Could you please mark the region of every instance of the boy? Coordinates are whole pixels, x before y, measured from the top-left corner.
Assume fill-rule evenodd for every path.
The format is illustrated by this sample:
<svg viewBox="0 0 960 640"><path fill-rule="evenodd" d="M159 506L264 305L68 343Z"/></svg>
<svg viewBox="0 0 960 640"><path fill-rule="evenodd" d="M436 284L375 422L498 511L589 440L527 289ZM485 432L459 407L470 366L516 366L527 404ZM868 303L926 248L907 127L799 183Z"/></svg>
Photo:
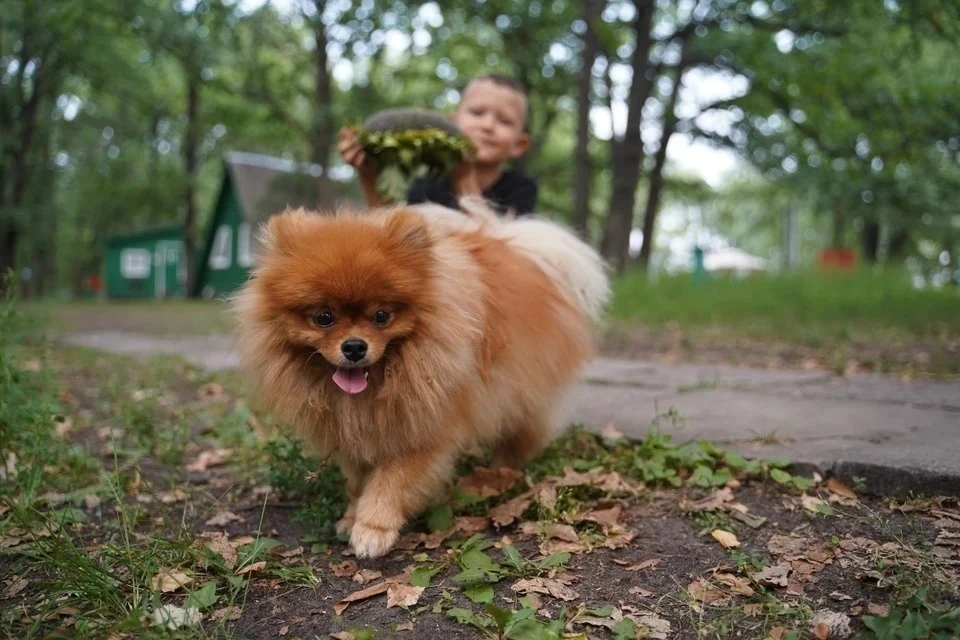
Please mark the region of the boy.
<svg viewBox="0 0 960 640"><path fill-rule="evenodd" d="M473 157L464 161L448 176L437 180L417 179L411 184L407 196L408 204L432 202L456 209L460 198L467 196L482 196L502 214L520 216L532 213L536 204L537 186L532 178L519 172L503 169L506 161L522 156L529 144L529 137L525 130L528 105L522 85L510 78L496 73L473 78L467 85L452 119L477 149ZM346 162L357 170L360 185L369 207L387 205L376 189L378 170L365 156L354 130L345 128L340 131L339 151Z"/></svg>

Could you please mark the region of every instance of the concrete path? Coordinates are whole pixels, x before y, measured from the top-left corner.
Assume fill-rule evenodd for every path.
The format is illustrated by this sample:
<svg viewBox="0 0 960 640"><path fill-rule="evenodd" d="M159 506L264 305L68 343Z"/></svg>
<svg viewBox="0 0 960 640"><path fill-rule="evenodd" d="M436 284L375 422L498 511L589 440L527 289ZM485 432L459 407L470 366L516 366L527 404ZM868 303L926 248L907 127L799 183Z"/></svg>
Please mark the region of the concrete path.
<svg viewBox="0 0 960 640"><path fill-rule="evenodd" d="M752 457L786 457L809 470L835 474L845 479L864 477L870 490L886 495L902 495L908 492L960 494L960 382L904 382L887 376L867 374L846 378L823 372L806 372L688 364L675 365L598 358L589 368L570 399L573 420L595 430L611 423L627 436L643 438L656 417L674 408L683 421L679 426L661 418L658 425L677 440L707 439ZM207 369L218 370L236 366L229 336L166 338L120 332L98 332L69 335L64 339L72 344L135 355L158 353L178 354Z"/></svg>

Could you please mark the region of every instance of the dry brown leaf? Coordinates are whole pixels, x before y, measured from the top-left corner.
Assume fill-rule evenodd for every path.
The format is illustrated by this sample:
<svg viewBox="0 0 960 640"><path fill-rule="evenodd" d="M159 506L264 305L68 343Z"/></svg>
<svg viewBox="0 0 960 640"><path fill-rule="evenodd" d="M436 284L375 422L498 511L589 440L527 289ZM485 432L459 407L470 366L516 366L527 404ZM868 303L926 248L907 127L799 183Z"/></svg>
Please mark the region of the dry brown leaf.
<svg viewBox="0 0 960 640"><path fill-rule="evenodd" d="M725 487L715 491L707 497L683 506L684 510L696 512L717 510L723 508L725 504L734 500L734 493L730 488Z"/></svg>
<svg viewBox="0 0 960 640"><path fill-rule="evenodd" d="M157 492L157 499L164 504L172 504L178 502L184 501L189 497L187 493L181 489L176 489L169 491Z"/></svg>
<svg viewBox="0 0 960 640"><path fill-rule="evenodd" d="M842 482L835 477L831 477L827 481L825 485L828 490L833 493L846 498L857 499L857 494Z"/></svg>
<svg viewBox="0 0 960 640"><path fill-rule="evenodd" d="M228 606L216 610L211 614L213 619L231 621L240 619L242 613L240 608L235 606Z"/></svg>
<svg viewBox="0 0 960 640"><path fill-rule="evenodd" d="M757 583L777 586L786 587L788 583L788 575L791 569L790 565L785 562L780 564L767 567L760 571L751 573L749 577Z"/></svg>
<svg viewBox="0 0 960 640"><path fill-rule="evenodd" d="M151 585L154 590L159 590L164 593L170 593L193 582L193 578L182 572L165 568L152 578Z"/></svg>
<svg viewBox="0 0 960 640"><path fill-rule="evenodd" d="M125 489L126 494L130 496L135 496L138 494L142 484L142 478L139 469L134 469L133 475L127 483Z"/></svg>
<svg viewBox="0 0 960 640"><path fill-rule="evenodd" d="M752 603L743 605L742 610L744 614L748 617L756 617L762 614L763 610L763 604L759 603Z"/></svg>
<svg viewBox="0 0 960 640"><path fill-rule="evenodd" d="M385 581L352 593L342 599L333 605L334 611L337 616L341 615L351 603L367 599L387 592L390 585L390 581Z"/></svg>
<svg viewBox="0 0 960 640"><path fill-rule="evenodd" d="M391 608L397 606L404 607L408 607L416 605L425 588L395 582L390 584L387 590L387 608Z"/></svg>
<svg viewBox="0 0 960 640"><path fill-rule="evenodd" d="M491 509L490 514L491 519L494 525L499 528L509 525L522 516L522 515L531 504L533 492L528 491L506 502L496 506Z"/></svg>
<svg viewBox="0 0 960 640"><path fill-rule="evenodd" d="M599 435L603 438L616 441L624 438L624 434L616 428L613 422L609 422L600 430Z"/></svg>
<svg viewBox="0 0 960 640"><path fill-rule="evenodd" d="M26 578L21 578L8 586L3 593L3 598L8 599L16 596L28 586L29 582Z"/></svg>
<svg viewBox="0 0 960 640"><path fill-rule="evenodd" d="M812 513L821 513L830 508L827 502L819 498L807 494L803 494L800 499L803 509Z"/></svg>
<svg viewBox="0 0 960 640"><path fill-rule="evenodd" d="M828 610L820 610L814 614L810 622L811 630L818 639L825 640L829 638L836 638L842 640L849 637L852 633L850 617L845 613Z"/></svg>
<svg viewBox="0 0 960 640"><path fill-rule="evenodd" d="M780 626L776 626L770 629L770 640L781 640L783 636L786 632L785 628Z"/></svg>
<svg viewBox="0 0 960 640"><path fill-rule="evenodd" d="M455 518L453 530L464 535L468 536L485 531L489 528L490 522L488 518L484 516L463 516Z"/></svg>
<svg viewBox="0 0 960 640"><path fill-rule="evenodd" d="M779 534L773 534L768 541L768 551L775 556L783 556L787 559L793 559L803 557L804 553L808 546L808 542L806 538L792 537Z"/></svg>
<svg viewBox="0 0 960 640"><path fill-rule="evenodd" d="M256 572L262 570L266 567L266 561L259 561L246 566L240 569L235 573L238 575L244 575L249 573Z"/></svg>
<svg viewBox="0 0 960 640"><path fill-rule="evenodd" d="M102 502L100 497L94 494L88 494L84 496L83 500L85 508L90 509L95 509L99 507Z"/></svg>
<svg viewBox="0 0 960 640"><path fill-rule="evenodd" d="M207 450L200 453L196 459L185 467L186 470L192 472L205 472L211 467L223 464L232 453L232 449L221 448L211 450Z"/></svg>
<svg viewBox="0 0 960 640"><path fill-rule="evenodd" d="M546 485L541 487L540 487L537 493L537 501L547 510L552 511L555 509L557 500L557 494L556 487L552 485Z"/></svg>
<svg viewBox="0 0 960 640"><path fill-rule="evenodd" d="M889 615L889 604L880 604L869 602L867 605L867 611L869 615L880 617L885 617Z"/></svg>
<svg viewBox="0 0 960 640"><path fill-rule="evenodd" d="M197 394L198 399L208 401L217 399L223 396L223 387L218 383L212 382L203 385L198 389Z"/></svg>
<svg viewBox="0 0 960 640"><path fill-rule="evenodd" d="M729 596L724 592L718 589L704 578L699 578L688 585L687 589L691 596L695 599L705 604L711 604L720 601L725 601L729 600Z"/></svg>
<svg viewBox="0 0 960 640"><path fill-rule="evenodd" d="M200 535L205 540L204 546L208 549L222 558L227 569L231 570L235 567L238 558L236 548L230 544L227 534L220 532L205 532Z"/></svg>
<svg viewBox="0 0 960 640"><path fill-rule="evenodd" d="M278 632L278 636L285 636L288 634L289 630L289 625L285 625L280 628Z"/></svg>
<svg viewBox="0 0 960 640"><path fill-rule="evenodd" d="M571 542L559 540L546 540L539 545L539 551L542 556L549 556L558 553L565 553L578 554L588 552L590 549L589 545L583 542Z"/></svg>
<svg viewBox="0 0 960 640"><path fill-rule="evenodd" d="M331 571L335 576L343 578L350 578L358 572L359 568L356 562L352 560L347 560L338 564L329 564Z"/></svg>
<svg viewBox="0 0 960 640"><path fill-rule="evenodd" d="M574 543L579 542L580 538L575 528L567 524L553 524L547 526L547 537Z"/></svg>
<svg viewBox="0 0 960 640"><path fill-rule="evenodd" d="M661 558L652 558L640 562L624 569L627 571L633 572L655 567L661 563Z"/></svg>
<svg viewBox="0 0 960 640"><path fill-rule="evenodd" d="M649 591L638 586L634 586L636 587L632 587L627 591L631 594L636 595L639 597L649 597L653 595L653 592Z"/></svg>
<svg viewBox="0 0 960 640"><path fill-rule="evenodd" d="M820 640L829 640L829 629L826 624L821 622L813 626L812 633Z"/></svg>
<svg viewBox="0 0 960 640"><path fill-rule="evenodd" d="M522 595L531 592L549 595L564 601L570 601L579 597L577 592L557 579L543 578L533 578L529 579L522 579L518 581L511 586L512 590Z"/></svg>
<svg viewBox="0 0 960 640"><path fill-rule="evenodd" d="M275 553L280 557L285 559L297 557L303 555L304 550L302 546L297 547L286 551L282 551Z"/></svg>
<svg viewBox="0 0 960 640"><path fill-rule="evenodd" d="M735 548L740 547L740 543L736 536L732 533L721 529L716 529L711 532L712 537L720 543L725 548Z"/></svg>
<svg viewBox="0 0 960 640"><path fill-rule="evenodd" d="M624 531L618 531L617 533L610 535L602 541L601 545L605 548L614 550L622 548L630 544L635 535L633 531L626 530Z"/></svg>
<svg viewBox="0 0 960 640"><path fill-rule="evenodd" d="M493 469L482 467L476 467L471 475L464 478L460 481L458 488L465 494L478 496L484 498L498 496L512 487L523 477L523 473L516 469L505 467Z"/></svg>
<svg viewBox="0 0 960 640"><path fill-rule="evenodd" d="M231 546L235 548L253 543L257 540L253 536L246 535L233 538L230 542Z"/></svg>
<svg viewBox="0 0 960 640"><path fill-rule="evenodd" d="M357 583L363 585L378 579L382 577L382 572L370 569L362 569L352 576L352 580Z"/></svg>
<svg viewBox="0 0 960 640"><path fill-rule="evenodd" d="M712 579L728 587L731 593L748 597L754 595L754 590L750 587L748 579L727 573L717 573L712 576Z"/></svg>
<svg viewBox="0 0 960 640"><path fill-rule="evenodd" d="M414 625L413 621L409 621L397 624L395 627L396 631L411 631L414 629Z"/></svg>
<svg viewBox="0 0 960 640"><path fill-rule="evenodd" d="M616 526L618 526L620 517L622 513L622 509L619 505L615 505L605 509L595 510L579 513L574 519L576 522L589 521L599 524L605 529Z"/></svg>
<svg viewBox="0 0 960 640"><path fill-rule="evenodd" d="M225 526L234 522L242 522L243 518L230 511L224 511L215 515L206 521L204 525L211 526Z"/></svg>

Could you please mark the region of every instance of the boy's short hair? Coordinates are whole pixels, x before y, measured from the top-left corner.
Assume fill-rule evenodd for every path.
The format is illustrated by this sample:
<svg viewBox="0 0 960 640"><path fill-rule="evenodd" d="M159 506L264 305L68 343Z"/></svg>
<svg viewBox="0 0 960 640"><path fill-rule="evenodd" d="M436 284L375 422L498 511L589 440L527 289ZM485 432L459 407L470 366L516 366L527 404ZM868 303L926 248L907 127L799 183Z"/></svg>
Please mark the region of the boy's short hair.
<svg viewBox="0 0 960 640"><path fill-rule="evenodd" d="M519 94L524 100L524 113L522 114L524 123L523 131L526 131L529 125L529 99L527 90L523 83L514 77L502 73L494 72L471 77L464 87L464 92L470 84L480 81L488 81L507 88Z"/></svg>

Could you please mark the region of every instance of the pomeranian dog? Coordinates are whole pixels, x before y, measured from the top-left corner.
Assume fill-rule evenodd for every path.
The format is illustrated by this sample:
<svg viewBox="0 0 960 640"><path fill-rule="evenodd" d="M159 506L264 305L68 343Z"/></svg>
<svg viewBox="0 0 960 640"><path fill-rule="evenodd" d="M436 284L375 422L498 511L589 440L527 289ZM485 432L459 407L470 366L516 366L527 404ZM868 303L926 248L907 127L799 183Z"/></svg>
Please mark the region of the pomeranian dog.
<svg viewBox="0 0 960 640"><path fill-rule="evenodd" d="M293 426L308 446L337 462L345 479L349 505L336 528L348 535L358 558L379 557L392 549L404 524L444 493L462 451L491 446L494 466L519 466L543 448L561 427L560 402L592 355L591 322L598 317L610 294L604 264L593 250L561 226L542 219L500 220L482 201L474 201L465 213L431 205L362 212L339 211L328 215L296 210L273 216L261 230L258 266L234 300L241 366L259 404L281 422Z"/></svg>

